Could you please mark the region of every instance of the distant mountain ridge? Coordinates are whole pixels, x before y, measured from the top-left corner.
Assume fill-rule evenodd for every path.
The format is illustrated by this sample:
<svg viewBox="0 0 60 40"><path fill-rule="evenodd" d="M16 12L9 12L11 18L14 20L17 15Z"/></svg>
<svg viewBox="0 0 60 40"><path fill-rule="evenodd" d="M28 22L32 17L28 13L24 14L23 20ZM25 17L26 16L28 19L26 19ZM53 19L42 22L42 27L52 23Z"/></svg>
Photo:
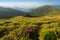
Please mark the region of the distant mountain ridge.
<svg viewBox="0 0 60 40"><path fill-rule="evenodd" d="M13 7L13 9L20 10L25 12L29 12L39 7L33 8L25 8L17 7ZM60 5L51 5L49 6L53 6L59 8L60 8ZM41 6L40 5L40 7L41 7Z"/></svg>
<svg viewBox="0 0 60 40"><path fill-rule="evenodd" d="M26 14L27 17L28 15L31 16L35 17L36 16L40 16L47 15L56 14L60 14L60 8L54 7L55 6L44 5L46 6L42 6L37 8L33 10L29 13Z"/></svg>
<svg viewBox="0 0 60 40"><path fill-rule="evenodd" d="M26 9L26 10L25 9L20 9L18 8L18 9L14 9L14 8L4 8L4 7L0 7L0 18L11 18L11 17L15 17L15 16L29 16L29 17L32 17L33 16L33 17L43 16L43 15L51 15L52 14L54 15L54 14L60 14L60 9L59 6L50 6L50 5L45 5L45 6L42 6L37 8L30 8L30 9ZM22 11L22 10L25 10L25 11ZM18 9L19 9L19 10Z"/></svg>
<svg viewBox="0 0 60 40"><path fill-rule="evenodd" d="M60 8L60 5L54 5L54 7Z"/></svg>
<svg viewBox="0 0 60 40"><path fill-rule="evenodd" d="M0 7L0 18L8 18L16 16L21 16L25 15L25 12L22 12L22 11L10 8L8 8Z"/></svg>

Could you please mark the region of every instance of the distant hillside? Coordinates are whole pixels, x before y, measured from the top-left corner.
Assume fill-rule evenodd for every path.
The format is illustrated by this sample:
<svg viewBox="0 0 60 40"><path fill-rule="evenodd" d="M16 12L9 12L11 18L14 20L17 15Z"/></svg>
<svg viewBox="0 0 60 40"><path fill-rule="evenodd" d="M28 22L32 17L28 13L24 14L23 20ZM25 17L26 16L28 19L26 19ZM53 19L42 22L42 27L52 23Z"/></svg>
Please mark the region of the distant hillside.
<svg viewBox="0 0 60 40"><path fill-rule="evenodd" d="M25 15L25 13L21 11L14 9L10 8L6 8L0 7L0 18L8 18L16 16L20 16Z"/></svg>
<svg viewBox="0 0 60 40"><path fill-rule="evenodd" d="M46 6L42 6L37 8L33 10L29 13L26 14L26 16L35 16L33 17L38 16L48 15L55 14L60 14L60 8L57 8L53 6L45 5Z"/></svg>
<svg viewBox="0 0 60 40"><path fill-rule="evenodd" d="M54 5L55 7L60 8L60 5Z"/></svg>
<svg viewBox="0 0 60 40"><path fill-rule="evenodd" d="M57 6L52 6L46 5L45 6L37 7L39 8L33 9L33 8L25 10L25 12L21 10L23 10L24 9L19 10L21 9L18 10L13 8L8 8L0 7L0 18L9 18L17 16L30 16L28 17L34 16L32 17L38 16L49 15L54 14L52 15L59 14L60 14L60 8L55 7Z"/></svg>

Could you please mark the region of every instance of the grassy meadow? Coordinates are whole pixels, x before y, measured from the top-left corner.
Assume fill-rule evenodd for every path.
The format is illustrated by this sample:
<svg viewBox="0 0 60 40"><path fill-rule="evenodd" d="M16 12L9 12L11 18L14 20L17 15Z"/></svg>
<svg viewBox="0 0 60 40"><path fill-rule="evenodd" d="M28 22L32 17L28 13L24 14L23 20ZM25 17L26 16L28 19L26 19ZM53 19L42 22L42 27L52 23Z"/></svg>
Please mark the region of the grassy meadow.
<svg viewBox="0 0 60 40"><path fill-rule="evenodd" d="M60 40L60 15L52 15L54 16L49 16L35 17L29 17L19 16L7 19L0 19L0 40Z"/></svg>

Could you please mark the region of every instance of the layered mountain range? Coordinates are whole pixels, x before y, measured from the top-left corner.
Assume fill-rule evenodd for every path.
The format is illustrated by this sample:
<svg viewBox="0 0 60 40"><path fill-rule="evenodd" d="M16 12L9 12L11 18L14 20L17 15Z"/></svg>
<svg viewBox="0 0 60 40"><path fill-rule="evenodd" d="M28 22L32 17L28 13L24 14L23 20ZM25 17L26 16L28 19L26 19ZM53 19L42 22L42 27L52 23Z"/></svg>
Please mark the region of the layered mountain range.
<svg viewBox="0 0 60 40"><path fill-rule="evenodd" d="M56 6L44 5L45 6L41 6L37 8L27 9L25 10L24 8L25 11L22 11L23 9L21 10L20 8L19 10L15 8L16 9L12 8L8 8L0 7L0 18L9 18L17 16L23 16L32 17L36 17L46 15L56 14L60 14L60 7L58 6Z"/></svg>

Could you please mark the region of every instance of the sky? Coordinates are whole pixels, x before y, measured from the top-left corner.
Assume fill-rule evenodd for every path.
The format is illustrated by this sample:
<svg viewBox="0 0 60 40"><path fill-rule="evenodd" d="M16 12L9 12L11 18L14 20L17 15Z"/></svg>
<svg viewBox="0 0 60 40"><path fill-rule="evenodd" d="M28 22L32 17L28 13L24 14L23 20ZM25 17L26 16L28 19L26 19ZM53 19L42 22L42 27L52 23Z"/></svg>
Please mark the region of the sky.
<svg viewBox="0 0 60 40"><path fill-rule="evenodd" d="M26 8L30 8L37 7L45 5L60 5L60 0L0 0L0 7L13 7L11 8L15 7Z"/></svg>

